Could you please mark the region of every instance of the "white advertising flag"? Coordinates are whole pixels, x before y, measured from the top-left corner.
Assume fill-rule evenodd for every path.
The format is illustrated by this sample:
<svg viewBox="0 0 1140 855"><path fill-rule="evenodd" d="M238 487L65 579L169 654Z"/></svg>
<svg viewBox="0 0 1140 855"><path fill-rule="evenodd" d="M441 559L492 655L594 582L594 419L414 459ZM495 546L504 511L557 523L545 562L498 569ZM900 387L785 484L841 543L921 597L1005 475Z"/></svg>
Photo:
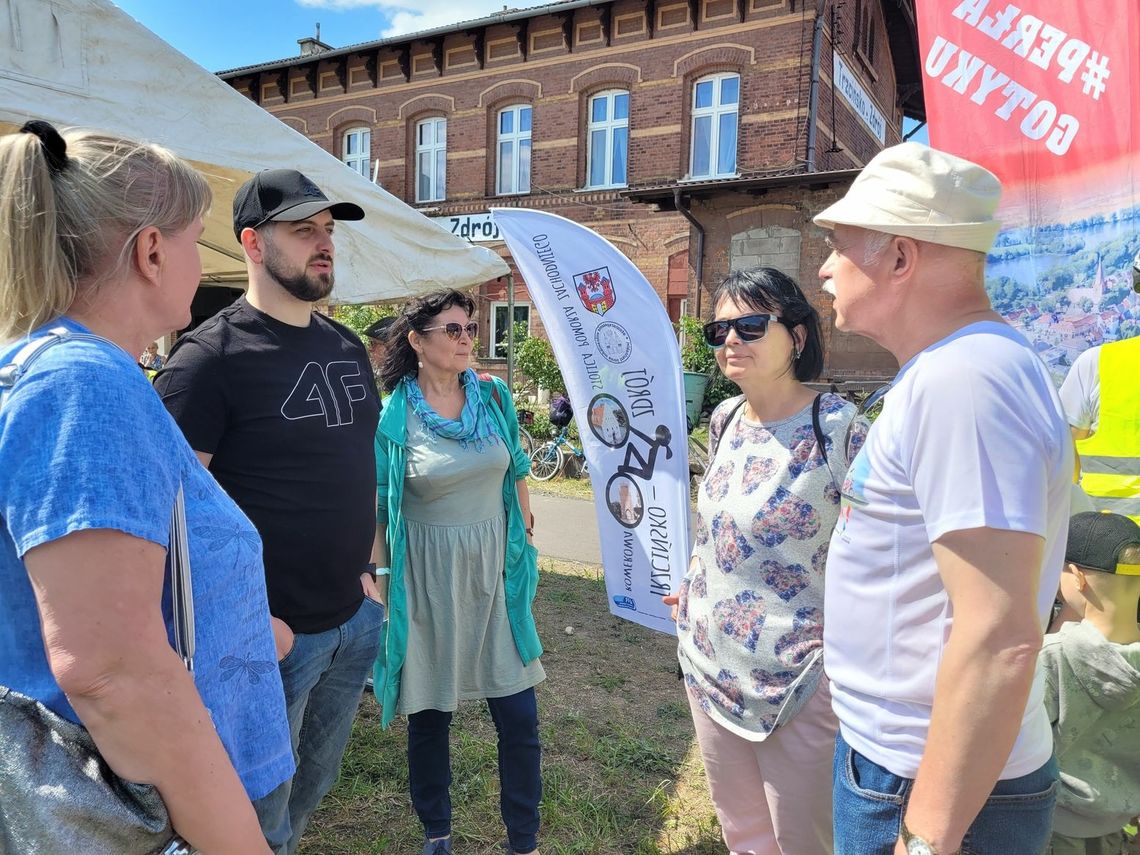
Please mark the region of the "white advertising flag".
<svg viewBox="0 0 1140 855"><path fill-rule="evenodd" d="M689 478L683 382L677 339L658 295L633 263L609 242L586 227L553 214L518 208L498 208L491 211L537 308L564 379L575 414L593 486L609 607L613 614L660 631L675 634L675 626L661 597L676 591L687 566L689 551Z"/></svg>

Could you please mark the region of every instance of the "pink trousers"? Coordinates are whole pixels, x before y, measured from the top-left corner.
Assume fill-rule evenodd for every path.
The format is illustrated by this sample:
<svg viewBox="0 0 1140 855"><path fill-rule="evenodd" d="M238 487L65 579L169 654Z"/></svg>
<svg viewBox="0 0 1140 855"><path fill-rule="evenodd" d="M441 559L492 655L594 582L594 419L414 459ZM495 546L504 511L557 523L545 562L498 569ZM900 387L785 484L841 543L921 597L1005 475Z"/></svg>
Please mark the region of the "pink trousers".
<svg viewBox="0 0 1140 855"><path fill-rule="evenodd" d="M748 741L717 724L689 697L691 711L712 796L727 847L733 855L830 855L833 851L832 810L832 771L837 720L832 710L828 679L822 676L817 691L799 713L761 742Z"/></svg>

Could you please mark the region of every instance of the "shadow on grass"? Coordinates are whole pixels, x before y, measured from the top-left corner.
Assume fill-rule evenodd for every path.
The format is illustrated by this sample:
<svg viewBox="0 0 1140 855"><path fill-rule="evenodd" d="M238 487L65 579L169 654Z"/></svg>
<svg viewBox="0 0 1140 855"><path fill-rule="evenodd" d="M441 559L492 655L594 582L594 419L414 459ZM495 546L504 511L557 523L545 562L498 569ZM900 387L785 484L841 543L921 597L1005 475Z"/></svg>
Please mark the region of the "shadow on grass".
<svg viewBox="0 0 1140 855"><path fill-rule="evenodd" d="M537 688L543 752L542 852L546 855L711 855L725 852L707 790L683 689L675 675L675 639L613 617L608 612L599 567L544 560L534 611L546 652L542 659L549 678ZM423 837L407 796L406 723L398 718L386 732L379 729L379 707L369 694L361 707L337 785L314 817L300 850L303 855L359 855L363 853L419 853ZM493 725L484 703L462 703L452 726L454 845L456 853L499 854L505 835L499 814L496 740Z"/></svg>

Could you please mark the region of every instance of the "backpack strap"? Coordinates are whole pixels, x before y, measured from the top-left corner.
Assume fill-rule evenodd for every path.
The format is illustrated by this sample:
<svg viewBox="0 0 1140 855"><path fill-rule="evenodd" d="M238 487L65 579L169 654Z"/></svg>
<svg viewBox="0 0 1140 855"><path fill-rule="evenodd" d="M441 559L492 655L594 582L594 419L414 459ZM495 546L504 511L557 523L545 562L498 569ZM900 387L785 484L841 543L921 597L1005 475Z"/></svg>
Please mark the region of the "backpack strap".
<svg viewBox="0 0 1140 855"><path fill-rule="evenodd" d="M821 453L824 457L826 463L827 453L826 438L821 426L820 415L822 396L822 392L814 398L812 406L812 426L814 435Z"/></svg>
<svg viewBox="0 0 1140 855"><path fill-rule="evenodd" d="M491 394L501 412L502 410L502 402L497 385L493 381L493 376L489 373L484 372L477 375L478 379L482 382L486 382L491 384Z"/></svg>
<svg viewBox="0 0 1140 855"><path fill-rule="evenodd" d="M721 437L724 429L728 427L734 417L744 404L745 399L742 395L741 398L729 411L726 418L720 428L714 431L710 420L709 441L709 458L710 464L714 460Z"/></svg>

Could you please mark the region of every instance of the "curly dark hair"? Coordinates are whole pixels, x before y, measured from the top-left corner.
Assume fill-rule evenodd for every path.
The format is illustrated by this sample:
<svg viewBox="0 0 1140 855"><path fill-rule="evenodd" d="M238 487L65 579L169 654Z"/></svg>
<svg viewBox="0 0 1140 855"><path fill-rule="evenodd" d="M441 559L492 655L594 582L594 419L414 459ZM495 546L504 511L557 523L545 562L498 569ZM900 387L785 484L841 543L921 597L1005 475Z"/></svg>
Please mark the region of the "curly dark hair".
<svg viewBox="0 0 1140 855"><path fill-rule="evenodd" d="M404 376L418 374L418 357L409 340L409 333L414 330L421 335L440 313L454 306L462 307L469 317L475 313L475 302L469 295L455 289L442 289L411 299L384 334L388 347L385 360L380 370L380 381L385 390L391 392Z"/></svg>
<svg viewBox="0 0 1140 855"><path fill-rule="evenodd" d="M801 382L816 380L822 372L824 360L821 328L818 314L796 282L775 268L756 267L731 273L722 281L716 290L713 301L715 307L722 299L731 299L738 304L748 305L760 311L779 315L781 324L794 336L794 327L803 326L804 340L799 359L789 362L795 378Z"/></svg>

